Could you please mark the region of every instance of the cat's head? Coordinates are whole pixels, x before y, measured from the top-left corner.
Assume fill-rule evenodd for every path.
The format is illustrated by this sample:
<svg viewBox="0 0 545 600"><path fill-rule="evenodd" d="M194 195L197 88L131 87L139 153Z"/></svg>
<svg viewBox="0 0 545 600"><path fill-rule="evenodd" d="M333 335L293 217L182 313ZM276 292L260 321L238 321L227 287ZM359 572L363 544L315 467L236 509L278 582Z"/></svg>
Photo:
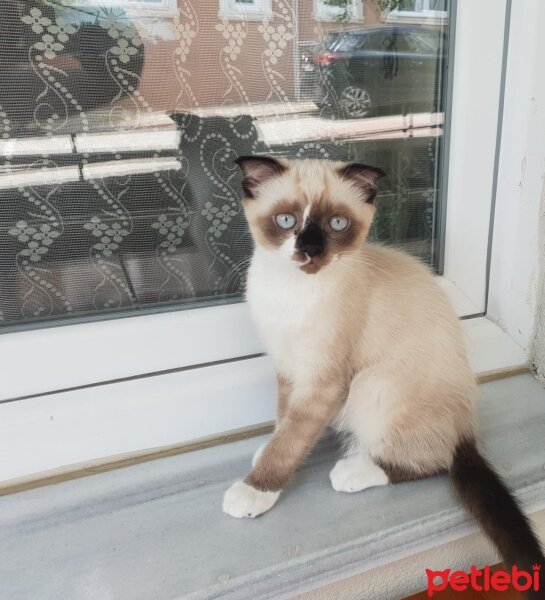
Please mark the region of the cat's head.
<svg viewBox="0 0 545 600"><path fill-rule="evenodd" d="M314 274L338 257L360 248L368 234L375 212L374 199L377 193L376 182L386 174L379 168L356 163L333 162L321 160L297 160L277 159L265 156L247 156L235 160L244 173L243 188L245 196L242 202L251 232L257 245L266 251L286 260L307 274Z"/></svg>

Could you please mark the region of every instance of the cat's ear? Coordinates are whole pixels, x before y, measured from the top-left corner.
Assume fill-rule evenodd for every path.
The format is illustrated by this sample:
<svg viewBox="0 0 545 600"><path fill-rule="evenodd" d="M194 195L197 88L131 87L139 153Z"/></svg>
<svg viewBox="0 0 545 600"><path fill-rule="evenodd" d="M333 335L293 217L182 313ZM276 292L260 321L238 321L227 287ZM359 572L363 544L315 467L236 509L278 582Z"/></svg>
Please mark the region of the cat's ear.
<svg viewBox="0 0 545 600"><path fill-rule="evenodd" d="M387 174L382 169L375 167L358 163L351 163L340 168L339 173L342 178L350 180L363 191L365 202L372 204L377 193L377 189L376 182Z"/></svg>
<svg viewBox="0 0 545 600"><path fill-rule="evenodd" d="M267 156L244 156L237 158L234 162L242 169L244 176L242 185L245 195L250 198L254 198L258 188L273 177L280 175L286 171L287 167L275 159Z"/></svg>

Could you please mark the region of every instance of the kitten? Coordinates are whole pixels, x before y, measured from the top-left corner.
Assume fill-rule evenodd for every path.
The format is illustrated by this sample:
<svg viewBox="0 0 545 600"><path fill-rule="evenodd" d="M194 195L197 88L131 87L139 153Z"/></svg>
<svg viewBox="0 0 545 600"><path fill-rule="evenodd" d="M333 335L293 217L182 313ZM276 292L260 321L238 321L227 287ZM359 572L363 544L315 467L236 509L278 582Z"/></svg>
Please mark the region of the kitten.
<svg viewBox="0 0 545 600"><path fill-rule="evenodd" d="M381 169L364 165L311 160L291 161L258 156L239 158L236 162L243 169L244 209L256 247L248 275L247 298L250 309L277 373L278 389L277 425L270 441L255 454L252 471L225 493L223 511L234 517L255 517L271 508L296 469L328 424L350 435L350 448L329 473L334 490L347 492L449 472L458 496L499 550L506 563L529 568L534 562L545 564L539 544L521 510L500 479L477 450L474 439L474 413L472 402L476 383L467 358L462 331L449 303L424 264L400 251L365 243L375 212L376 181L385 175Z"/></svg>

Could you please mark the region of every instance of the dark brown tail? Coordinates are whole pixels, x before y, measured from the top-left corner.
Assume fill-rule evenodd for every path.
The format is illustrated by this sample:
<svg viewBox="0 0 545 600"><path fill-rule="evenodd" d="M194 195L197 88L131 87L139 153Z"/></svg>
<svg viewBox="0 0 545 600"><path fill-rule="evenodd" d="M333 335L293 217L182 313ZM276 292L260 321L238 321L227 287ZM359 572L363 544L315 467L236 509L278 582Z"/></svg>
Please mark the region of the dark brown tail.
<svg viewBox="0 0 545 600"><path fill-rule="evenodd" d="M533 564L537 564L543 567L542 576L545 571L545 559L538 540L526 516L500 477L480 454L473 440L468 440L460 443L456 450L450 473L453 485L461 501L481 526L484 532L498 549L506 565L531 572ZM545 599L545 586L542 582L540 591L527 593L528 598Z"/></svg>

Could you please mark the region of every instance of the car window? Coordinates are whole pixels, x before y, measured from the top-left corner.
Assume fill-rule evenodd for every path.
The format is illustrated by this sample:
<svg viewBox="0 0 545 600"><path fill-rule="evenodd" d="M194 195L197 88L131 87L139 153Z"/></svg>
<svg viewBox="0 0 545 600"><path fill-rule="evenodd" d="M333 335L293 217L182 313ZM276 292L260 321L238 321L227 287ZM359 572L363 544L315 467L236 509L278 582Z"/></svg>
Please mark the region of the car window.
<svg viewBox="0 0 545 600"><path fill-rule="evenodd" d="M409 47L405 38L398 30L387 28L374 32L368 36L366 47L365 49L382 52L404 52L409 51Z"/></svg>
<svg viewBox="0 0 545 600"><path fill-rule="evenodd" d="M361 49L365 39L365 36L358 34L345 34L335 39L330 48L332 51L345 52L354 50Z"/></svg>
<svg viewBox="0 0 545 600"><path fill-rule="evenodd" d="M342 32L331 32L327 34L326 38L326 42L327 48L331 48L333 45L337 43L339 39L342 35Z"/></svg>

